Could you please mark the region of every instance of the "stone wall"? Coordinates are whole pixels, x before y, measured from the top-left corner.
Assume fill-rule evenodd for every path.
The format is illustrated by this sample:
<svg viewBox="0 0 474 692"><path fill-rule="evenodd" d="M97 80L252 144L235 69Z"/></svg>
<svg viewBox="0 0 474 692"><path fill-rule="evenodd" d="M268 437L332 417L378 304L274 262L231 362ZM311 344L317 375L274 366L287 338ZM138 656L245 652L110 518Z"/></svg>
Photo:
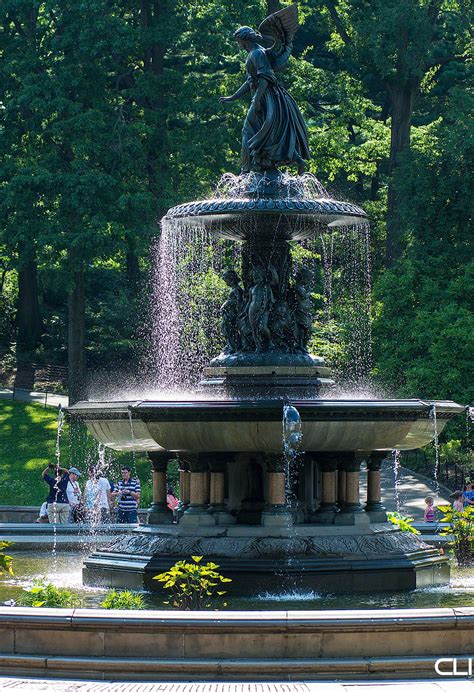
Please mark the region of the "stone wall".
<svg viewBox="0 0 474 692"><path fill-rule="evenodd" d="M440 658L458 657L464 669L474 641L474 608L354 611L204 612L157 611L109 611L78 609L34 609L1 607L0 612L0 674L116 679L173 679L268 680L378 678L382 677L436 678L435 661Z"/></svg>

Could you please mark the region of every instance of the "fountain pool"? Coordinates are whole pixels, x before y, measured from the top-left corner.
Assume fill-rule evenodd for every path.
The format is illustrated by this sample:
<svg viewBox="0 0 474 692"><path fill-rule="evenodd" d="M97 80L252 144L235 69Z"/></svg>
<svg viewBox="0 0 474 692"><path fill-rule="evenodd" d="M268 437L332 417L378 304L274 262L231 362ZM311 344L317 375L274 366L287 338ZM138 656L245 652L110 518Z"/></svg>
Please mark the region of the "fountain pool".
<svg viewBox="0 0 474 692"><path fill-rule="evenodd" d="M368 594L338 593L319 593L309 589L300 589L297 585L292 589L280 590L277 584L251 598L229 596L229 607L225 610L333 610L369 609L380 608L419 608L474 607L474 574L472 569L453 567L450 582L446 585L425 587L409 591L381 591ZM82 584L82 568L85 557L83 553L75 552L63 552L56 555L54 572L51 568L51 555L34 555L29 551L13 552L15 576L4 578L0 581L0 603L17 600L23 588L29 588L35 578L44 578L55 586L66 587L81 597L84 607L92 608L98 607L108 591L106 587L95 586L87 587ZM141 590L147 609L168 609L162 602L167 599L160 593Z"/></svg>

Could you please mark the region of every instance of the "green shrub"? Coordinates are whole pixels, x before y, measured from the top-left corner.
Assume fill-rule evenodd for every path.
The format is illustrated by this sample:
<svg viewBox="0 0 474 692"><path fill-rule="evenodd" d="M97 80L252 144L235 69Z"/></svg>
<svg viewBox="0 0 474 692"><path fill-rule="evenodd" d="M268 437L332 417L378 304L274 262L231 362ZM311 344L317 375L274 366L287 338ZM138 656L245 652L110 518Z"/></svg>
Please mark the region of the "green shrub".
<svg viewBox="0 0 474 692"><path fill-rule="evenodd" d="M135 594L129 591L121 591L111 590L100 604L100 607L105 609L120 610L143 610L145 606L144 600L142 594Z"/></svg>
<svg viewBox="0 0 474 692"><path fill-rule="evenodd" d="M408 516L404 516L397 512L387 512L387 518L389 522L398 527L401 531L408 532L415 534L419 534L421 532L412 526L413 518Z"/></svg>
<svg viewBox="0 0 474 692"><path fill-rule="evenodd" d="M41 578L33 580L33 586L23 591L17 603L19 606L36 607L66 608L71 607L77 607L81 605L81 600L76 594L65 588L55 586Z"/></svg>
<svg viewBox="0 0 474 692"><path fill-rule="evenodd" d="M474 527L474 506L469 505L460 512L456 511L451 505L439 505L438 508L444 515L440 522L450 523L451 527L445 527L440 535L452 536L450 543L459 566L471 565L473 559Z"/></svg>
<svg viewBox="0 0 474 692"><path fill-rule="evenodd" d="M153 579L163 582L163 588L169 589L171 593L169 601L164 602L182 610L198 610L213 607L224 607L228 604L222 598L226 592L219 589L221 584L231 582L231 579L223 577L218 571L219 565L212 562L201 564L202 556L192 556L193 562L179 561L168 571L157 575Z"/></svg>
<svg viewBox="0 0 474 692"><path fill-rule="evenodd" d="M13 543L5 541L0 541L0 577L6 573L13 575L12 563L13 559L11 556L7 555L3 552L6 548L10 547Z"/></svg>

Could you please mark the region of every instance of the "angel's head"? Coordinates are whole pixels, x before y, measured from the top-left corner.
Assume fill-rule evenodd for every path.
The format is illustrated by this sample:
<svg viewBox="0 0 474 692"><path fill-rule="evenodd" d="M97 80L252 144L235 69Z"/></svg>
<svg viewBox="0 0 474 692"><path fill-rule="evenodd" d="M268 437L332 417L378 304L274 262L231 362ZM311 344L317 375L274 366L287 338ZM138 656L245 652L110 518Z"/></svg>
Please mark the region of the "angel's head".
<svg viewBox="0 0 474 692"><path fill-rule="evenodd" d="M261 34L250 27L244 26L236 30L234 34L234 37L242 48L247 49L253 44L258 43L263 39Z"/></svg>

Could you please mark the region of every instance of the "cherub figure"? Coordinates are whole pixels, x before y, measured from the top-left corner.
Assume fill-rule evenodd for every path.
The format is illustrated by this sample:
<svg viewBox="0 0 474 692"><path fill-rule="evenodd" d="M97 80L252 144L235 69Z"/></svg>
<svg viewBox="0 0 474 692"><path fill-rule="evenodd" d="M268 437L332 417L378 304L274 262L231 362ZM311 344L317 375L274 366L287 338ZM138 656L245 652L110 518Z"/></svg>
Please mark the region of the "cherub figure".
<svg viewBox="0 0 474 692"><path fill-rule="evenodd" d="M244 83L233 95L219 98L221 102L230 102L250 93L251 103L244 124L242 134L242 173L253 171L261 172L274 170L281 165L296 164L300 175L305 169L304 159L309 159L308 133L304 120L296 103L287 91L278 83L275 72L285 68L292 51L292 40L298 28L298 11L295 3L268 16L261 24L258 32L247 26L240 27L234 34L239 46L247 51L246 71L247 77Z"/></svg>
<svg viewBox="0 0 474 692"><path fill-rule="evenodd" d="M273 347L270 330L268 325L270 312L274 302L273 292L265 271L262 267L257 266L253 269L252 276L254 283L249 293L248 314L248 318L255 346L256 352L261 352L269 349Z"/></svg>

